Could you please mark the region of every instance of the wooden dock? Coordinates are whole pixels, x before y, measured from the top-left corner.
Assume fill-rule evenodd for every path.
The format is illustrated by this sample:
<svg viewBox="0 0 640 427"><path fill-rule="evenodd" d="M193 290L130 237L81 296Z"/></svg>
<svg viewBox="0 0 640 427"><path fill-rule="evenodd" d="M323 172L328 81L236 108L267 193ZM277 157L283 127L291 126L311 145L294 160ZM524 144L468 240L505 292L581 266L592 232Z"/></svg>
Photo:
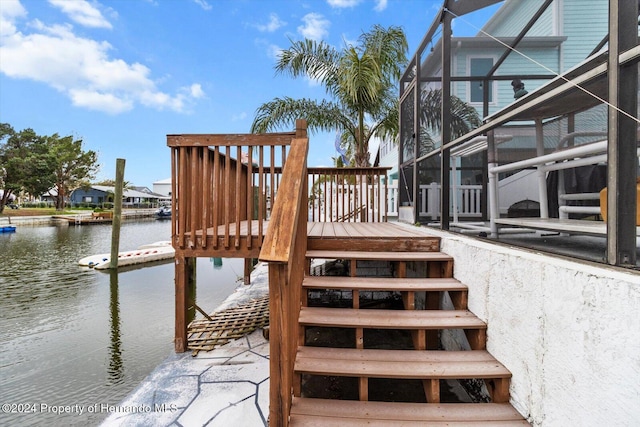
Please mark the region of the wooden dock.
<svg viewBox="0 0 640 427"><path fill-rule="evenodd" d="M113 220L112 212L89 212L75 215L55 215L51 217L54 220L66 222L70 225L88 225L107 224L111 224ZM154 216L155 209L147 209L143 210L123 211L122 216L123 220L139 218L149 218Z"/></svg>

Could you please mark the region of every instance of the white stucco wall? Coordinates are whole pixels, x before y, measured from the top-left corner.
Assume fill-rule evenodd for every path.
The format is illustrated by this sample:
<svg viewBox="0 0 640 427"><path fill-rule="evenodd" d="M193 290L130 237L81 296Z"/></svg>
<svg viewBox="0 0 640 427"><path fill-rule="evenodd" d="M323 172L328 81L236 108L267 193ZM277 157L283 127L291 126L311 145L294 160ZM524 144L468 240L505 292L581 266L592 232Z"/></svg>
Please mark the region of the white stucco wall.
<svg viewBox="0 0 640 427"><path fill-rule="evenodd" d="M454 276L469 287L469 309L489 324L487 349L513 373L511 388L512 404L536 426L637 426L640 421L640 274L588 263L575 262L530 251L497 245L445 232L433 231L442 237L442 251L454 256Z"/></svg>

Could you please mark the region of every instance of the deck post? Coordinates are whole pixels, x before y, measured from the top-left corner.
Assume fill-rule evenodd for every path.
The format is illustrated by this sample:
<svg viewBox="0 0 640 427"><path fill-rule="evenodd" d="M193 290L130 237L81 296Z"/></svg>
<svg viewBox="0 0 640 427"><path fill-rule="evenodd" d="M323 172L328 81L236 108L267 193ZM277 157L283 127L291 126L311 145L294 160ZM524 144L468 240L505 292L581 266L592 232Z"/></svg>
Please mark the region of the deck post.
<svg viewBox="0 0 640 427"><path fill-rule="evenodd" d="M253 258L245 258L244 261L244 276L243 278L245 286L250 284L250 280L253 262Z"/></svg>
<svg viewBox="0 0 640 427"><path fill-rule="evenodd" d="M112 223L112 238L111 245L110 268L113 269L117 269L118 265L118 259L121 223L122 207L122 199L124 178L125 166L125 159L118 158L116 161L116 175L114 199L114 213Z"/></svg>
<svg viewBox="0 0 640 427"><path fill-rule="evenodd" d="M290 410L292 380L289 368L292 364L287 338L292 333L287 324L287 320L283 315L289 302L287 292L282 291L288 288L287 265L280 263L270 263L268 268L269 282L270 317L269 323L271 339L269 340L270 352L270 399L269 424L276 427L287 427Z"/></svg>
<svg viewBox="0 0 640 427"><path fill-rule="evenodd" d="M181 353L187 351L188 346L187 339L187 330L189 322L189 309L190 299L193 298L195 286L195 271L196 259L184 257L181 253L176 253L175 264L175 330L174 347L176 353Z"/></svg>

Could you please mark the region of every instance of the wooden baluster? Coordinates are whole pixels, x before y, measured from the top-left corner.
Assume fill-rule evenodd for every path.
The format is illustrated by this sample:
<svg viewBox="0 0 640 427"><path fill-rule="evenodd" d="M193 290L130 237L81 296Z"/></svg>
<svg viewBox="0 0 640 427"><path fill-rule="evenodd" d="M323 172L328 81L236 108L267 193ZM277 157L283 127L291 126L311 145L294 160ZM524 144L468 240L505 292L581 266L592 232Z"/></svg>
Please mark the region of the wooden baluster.
<svg viewBox="0 0 640 427"><path fill-rule="evenodd" d="M192 196L192 198L199 193L199 186L197 180L198 176L198 161L199 149L195 147L192 151L190 161L190 170L191 174L190 179L190 190L188 194ZM190 208L190 213L189 217L190 223L190 232L191 238L189 242L189 247L192 248L195 246L196 236L196 231L198 228L198 208L192 204ZM201 201L201 199L195 199Z"/></svg>
<svg viewBox="0 0 640 427"><path fill-rule="evenodd" d="M247 200L244 196L242 186L242 146L236 146L236 158L235 162L236 174L234 186L235 190L234 198L235 200L235 210L234 214L235 228L234 244L236 249L240 247L240 227L242 219L242 202Z"/></svg>
<svg viewBox="0 0 640 427"><path fill-rule="evenodd" d="M254 215L253 211L254 205L253 201L254 197L253 186L253 168L252 164L253 160L252 145L248 147L247 176L247 185L246 189L247 193L247 247L249 250L252 246L252 222Z"/></svg>
<svg viewBox="0 0 640 427"><path fill-rule="evenodd" d="M219 213L222 207L222 199L221 194L222 186L220 180L220 176L222 171L219 146L215 146L214 150L213 171L213 221L213 248L218 249L218 226L220 222Z"/></svg>
<svg viewBox="0 0 640 427"><path fill-rule="evenodd" d="M272 211L275 201L275 169L274 171L275 165L275 146L271 145L270 148L270 184L270 201L271 209Z"/></svg>
<svg viewBox="0 0 640 427"><path fill-rule="evenodd" d="M224 206L225 210L224 217L224 246L227 250L230 246L230 232L231 210L232 197L231 190L232 185L231 182L231 147L227 145L225 152L226 153L224 161L225 167L225 177L223 185L224 196Z"/></svg>
<svg viewBox="0 0 640 427"><path fill-rule="evenodd" d="M210 155L208 147L205 147L203 154L202 170L203 176L203 192L202 215L202 234L200 247L204 249L207 247L207 231L209 224L211 202L211 170L209 161L210 159Z"/></svg>
<svg viewBox="0 0 640 427"><path fill-rule="evenodd" d="M258 188L259 196L258 223L258 235L260 238L260 243L261 245L264 234L263 231L263 223L265 219L266 212L265 197L265 192L264 167L264 147L260 144L259 151L259 183Z"/></svg>

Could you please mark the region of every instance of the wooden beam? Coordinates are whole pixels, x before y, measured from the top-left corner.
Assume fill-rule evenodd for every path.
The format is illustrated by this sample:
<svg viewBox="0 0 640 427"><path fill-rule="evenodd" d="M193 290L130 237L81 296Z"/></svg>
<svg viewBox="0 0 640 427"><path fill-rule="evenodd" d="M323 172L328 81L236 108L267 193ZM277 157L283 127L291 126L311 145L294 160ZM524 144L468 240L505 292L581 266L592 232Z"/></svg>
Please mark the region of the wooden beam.
<svg viewBox="0 0 640 427"><path fill-rule="evenodd" d="M172 147L201 146L253 146L276 145L289 145L295 134L293 131L288 133L249 134L187 134L167 135L167 146Z"/></svg>

